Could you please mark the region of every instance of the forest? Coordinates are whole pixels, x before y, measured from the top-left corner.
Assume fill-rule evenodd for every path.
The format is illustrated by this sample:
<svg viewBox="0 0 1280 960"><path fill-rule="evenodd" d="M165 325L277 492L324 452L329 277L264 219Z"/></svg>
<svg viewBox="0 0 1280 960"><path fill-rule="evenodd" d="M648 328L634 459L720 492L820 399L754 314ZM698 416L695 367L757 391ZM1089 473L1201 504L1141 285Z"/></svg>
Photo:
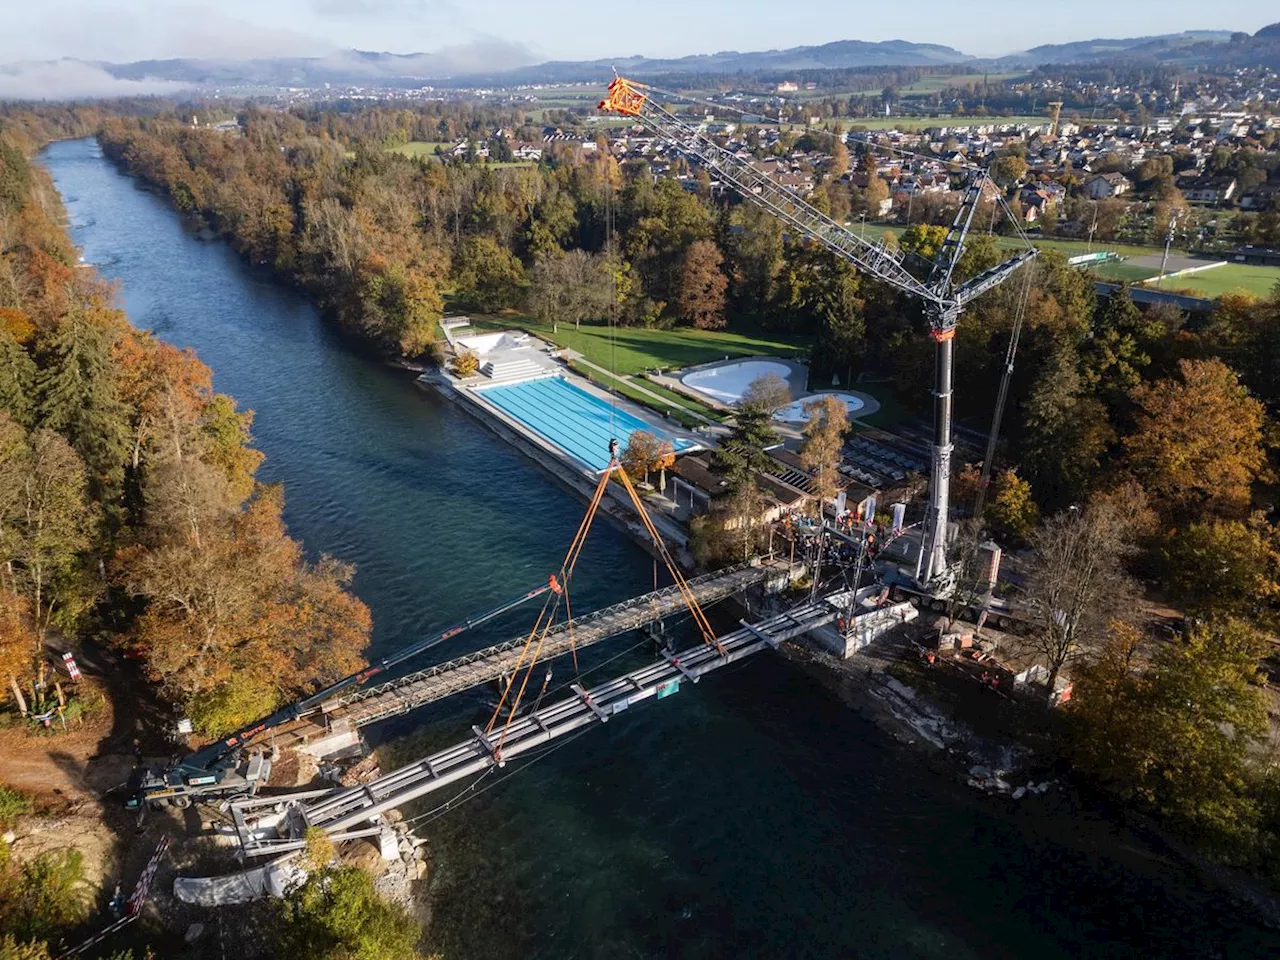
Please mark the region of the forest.
<svg viewBox="0 0 1280 960"><path fill-rule="evenodd" d="M66 125L0 129L0 624L0 671L14 703L37 715L55 706L45 673L45 645L53 634L99 636L140 659L164 696L191 717L202 735L223 734L322 681L343 676L360 665L371 627L367 609L346 590L353 570L327 557L310 564L283 526L283 491L254 480L262 457L250 444L251 414L211 388L211 372L192 352L177 350L129 324L108 284L82 264L61 226L62 205L46 173L28 161L27 150L62 129L80 133L83 115Z"/></svg>

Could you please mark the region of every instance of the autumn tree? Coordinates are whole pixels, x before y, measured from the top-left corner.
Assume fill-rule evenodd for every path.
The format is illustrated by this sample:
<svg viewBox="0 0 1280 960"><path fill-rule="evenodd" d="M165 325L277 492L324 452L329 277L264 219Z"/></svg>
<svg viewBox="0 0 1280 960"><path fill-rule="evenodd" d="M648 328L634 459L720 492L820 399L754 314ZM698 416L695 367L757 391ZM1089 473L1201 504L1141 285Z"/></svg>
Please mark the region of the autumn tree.
<svg viewBox="0 0 1280 960"><path fill-rule="evenodd" d="M1024 594L1033 625L1026 643L1048 670L1048 692L1051 697L1060 671L1097 647L1105 638L1113 619L1132 617L1137 587L1124 569L1124 561L1132 552L1142 492L1131 488L1119 496L1093 498L1086 506L1057 513L1032 532L1029 539L1033 553Z"/></svg>
<svg viewBox="0 0 1280 960"><path fill-rule="evenodd" d="M1011 154L998 157L992 163L989 171L992 180L1001 187L1006 189L1020 182L1026 175L1028 168L1026 161L1022 157Z"/></svg>
<svg viewBox="0 0 1280 960"><path fill-rule="evenodd" d="M173 700L184 704L203 733L222 734L319 684L350 673L361 664L360 652L367 644L371 621L366 607L345 591L353 570L326 557L314 566L302 561L300 545L285 534L281 519L282 497L270 487L253 498L245 509L205 534L198 544L190 538L175 538L148 550L133 548L121 554L119 579L129 592L148 602L132 641L146 658L148 670Z"/></svg>
<svg viewBox="0 0 1280 960"><path fill-rule="evenodd" d="M1187 519L1207 512L1226 517L1243 517L1248 511L1252 483L1265 471L1265 456L1262 444L1264 409L1238 381L1236 374L1218 359L1180 361L1178 376L1139 387L1132 396L1136 411L1134 432L1125 439L1126 464L1167 520Z"/></svg>
<svg viewBox="0 0 1280 960"><path fill-rule="evenodd" d="M801 462L814 478L813 492L820 516L824 502L834 499L840 488L838 468L842 459L843 437L849 431L848 410L844 400L835 395L829 394L805 401L803 408L807 418L803 430L805 440L800 453Z"/></svg>
<svg viewBox="0 0 1280 960"><path fill-rule="evenodd" d="M621 458L621 464L631 478L638 481L642 480L647 484L650 472L664 470L674 465L674 449L670 441L661 439L646 431L636 429L631 434Z"/></svg>
<svg viewBox="0 0 1280 960"><path fill-rule="evenodd" d="M1219 852L1237 856L1257 840L1261 812L1248 752L1265 737L1268 726L1259 665L1266 649L1255 631L1240 620L1219 620L1193 630L1185 639L1161 645L1147 663L1141 648L1141 636L1130 626L1116 626L1099 656L1079 671L1070 708L1077 730L1071 753L1078 769L1126 803L1134 803L1209 841Z"/></svg>
<svg viewBox="0 0 1280 960"><path fill-rule="evenodd" d="M985 503L984 516L996 537L1007 543L1023 543L1039 521L1039 509L1032 495L1030 484L1019 476L1015 469L1004 469L993 478L990 491Z"/></svg>
<svg viewBox="0 0 1280 960"><path fill-rule="evenodd" d="M456 355L453 365L455 375L461 378L467 378L475 375L479 368L479 359L473 351L461 351Z"/></svg>
<svg viewBox="0 0 1280 960"><path fill-rule="evenodd" d="M691 244L683 259L674 304L677 315L700 329L718 329L727 325L724 310L728 282L722 271L722 256L713 241L699 240Z"/></svg>

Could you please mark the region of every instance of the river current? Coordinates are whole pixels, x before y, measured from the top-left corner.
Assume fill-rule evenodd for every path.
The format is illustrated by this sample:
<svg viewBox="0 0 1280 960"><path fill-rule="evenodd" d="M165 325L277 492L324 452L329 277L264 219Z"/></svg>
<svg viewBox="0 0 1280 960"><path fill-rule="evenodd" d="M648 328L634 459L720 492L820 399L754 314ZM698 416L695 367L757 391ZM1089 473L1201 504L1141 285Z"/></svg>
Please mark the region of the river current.
<svg viewBox="0 0 1280 960"><path fill-rule="evenodd" d="M885 958L1280 957L1280 936L1102 813L1043 798L1020 804L980 796L926 766L836 699L801 667L765 653L592 729L531 765L491 776L421 827L432 849L430 945L450 960L473 958ZM389 368L343 342L300 294L247 265L222 242L202 239L164 201L117 171L91 139L54 143L41 155L66 203L72 234L87 261L120 285L120 301L133 323L196 353L213 369L215 386L255 412L254 442L268 456L259 476L286 486L288 527L312 555L328 553L357 566L354 590L373 610L375 652L382 653L523 592L559 566L585 505L466 414L414 385L412 374ZM599 523L575 579L574 609L587 610L652 588L652 560L609 524ZM478 690L417 712L378 734L401 756L463 738L491 709L492 693ZM597 683L646 655L632 636L590 651L581 665ZM526 608L434 652L441 658L527 630L534 612ZM572 666L557 664L553 687L571 679Z"/></svg>

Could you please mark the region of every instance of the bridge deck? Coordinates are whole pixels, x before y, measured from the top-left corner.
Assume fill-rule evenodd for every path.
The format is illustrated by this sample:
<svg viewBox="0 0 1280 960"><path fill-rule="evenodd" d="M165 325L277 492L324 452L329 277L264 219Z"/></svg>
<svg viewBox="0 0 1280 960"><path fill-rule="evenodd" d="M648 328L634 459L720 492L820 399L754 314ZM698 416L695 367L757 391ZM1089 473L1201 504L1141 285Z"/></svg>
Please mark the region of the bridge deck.
<svg viewBox="0 0 1280 960"><path fill-rule="evenodd" d="M527 637L521 636L336 699L322 707L329 724L343 719L350 728L360 727L407 711L483 683L499 680L517 669ZM546 662L575 648L583 648L685 610L684 599L675 585L575 618L571 624L558 624L546 636L539 659ZM700 605L707 605L785 571L787 564L775 561L755 565L745 564L687 581Z"/></svg>
<svg viewBox="0 0 1280 960"><path fill-rule="evenodd" d="M833 621L838 612L823 600L808 603L754 625L747 625L719 639L724 652L703 643L588 690L574 685L574 695L515 720L505 734L497 730L488 734L474 727L474 737L359 786L233 801L232 812L243 848L248 855L271 855L301 849L306 843L301 837L308 826L320 826L338 842L374 834L379 828L372 817L504 762L596 721L603 723L642 700L674 694L684 680L698 681L705 674ZM286 812L275 827L260 831L249 824L250 811L283 807Z"/></svg>

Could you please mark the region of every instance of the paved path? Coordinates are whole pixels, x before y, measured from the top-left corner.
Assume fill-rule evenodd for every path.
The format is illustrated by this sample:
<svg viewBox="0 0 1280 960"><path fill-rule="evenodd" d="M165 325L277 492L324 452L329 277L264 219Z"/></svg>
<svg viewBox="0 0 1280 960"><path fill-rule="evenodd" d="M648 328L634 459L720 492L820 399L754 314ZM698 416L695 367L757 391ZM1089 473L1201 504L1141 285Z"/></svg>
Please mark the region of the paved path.
<svg viewBox="0 0 1280 960"><path fill-rule="evenodd" d="M575 361L580 365L602 375L606 386L613 380L622 381L637 392L646 396L663 407L670 409L678 408L709 426L718 427L722 426L719 422L705 416L687 407L673 403L670 399L650 390L630 375L616 375L602 366L590 361L574 350L564 350L564 356Z"/></svg>

